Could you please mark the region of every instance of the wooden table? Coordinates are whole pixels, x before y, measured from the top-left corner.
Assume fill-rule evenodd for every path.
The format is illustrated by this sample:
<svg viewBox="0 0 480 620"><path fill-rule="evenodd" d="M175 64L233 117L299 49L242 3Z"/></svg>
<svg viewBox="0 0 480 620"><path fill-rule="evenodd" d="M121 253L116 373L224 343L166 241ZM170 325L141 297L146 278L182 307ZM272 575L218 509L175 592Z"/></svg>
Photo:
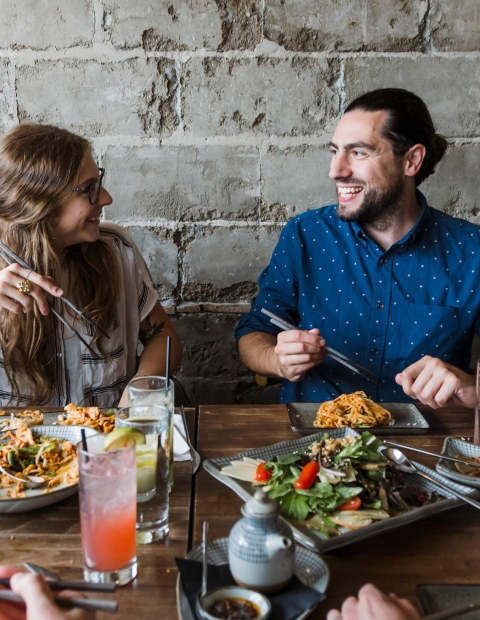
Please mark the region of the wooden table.
<svg viewBox="0 0 480 620"><path fill-rule="evenodd" d="M387 592L395 591L398 595L414 601L416 584L437 583L480 583L480 514L475 508L465 505L384 534L330 552L324 556L330 570L330 580L327 600L312 613L311 619L323 619L328 609L339 606L346 597L353 594L366 582L372 582ZM232 455L244 450L266 446L285 440L300 438L291 431L284 405L262 406L207 406L200 406L199 413L197 447L203 459ZM241 516L240 511L243 501L231 490L202 470L196 477L193 521L194 527L194 544L200 544L203 519L210 522L210 539L228 536L231 527ZM427 435L391 436L392 440L439 452L447 435L472 436L474 412L459 408L451 408L436 412L424 407L419 407L431 426ZM435 459L417 454L414 459L434 468Z"/></svg>
<svg viewBox="0 0 480 620"><path fill-rule="evenodd" d="M191 462L176 462L174 468L174 488L170 497L170 536L160 543L138 546L139 575L133 583L117 589L115 594L87 595L92 598L116 599L119 603L119 613L113 616L109 614L97 614L99 620L115 619L122 620L159 618L169 620L177 617L175 587L178 573L174 557L185 557L189 546L189 535L192 487ZM44 566L59 573L64 580L83 580L79 516L78 495L37 511L25 513L0 514L0 563L19 566L28 561ZM195 409L185 409L190 435L195 437Z"/></svg>

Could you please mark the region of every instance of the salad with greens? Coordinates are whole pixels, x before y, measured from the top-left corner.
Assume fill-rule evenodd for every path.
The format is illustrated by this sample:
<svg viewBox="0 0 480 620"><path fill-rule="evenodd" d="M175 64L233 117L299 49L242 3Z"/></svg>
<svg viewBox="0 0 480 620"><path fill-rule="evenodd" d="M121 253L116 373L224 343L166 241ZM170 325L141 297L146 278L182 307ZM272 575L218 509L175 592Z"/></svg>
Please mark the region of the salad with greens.
<svg viewBox="0 0 480 620"><path fill-rule="evenodd" d="M255 486L261 485L271 498L279 502L282 515L297 525L308 527L321 538L327 539L344 532L361 528L370 525L373 521L386 519L436 501L441 497L415 486L405 484L403 474L388 464L387 459L378 451L383 443L367 431L360 436L349 436L333 439L327 433L304 450L278 456L267 462L246 457L241 461L233 461L231 465L223 468L221 473L250 482Z"/></svg>

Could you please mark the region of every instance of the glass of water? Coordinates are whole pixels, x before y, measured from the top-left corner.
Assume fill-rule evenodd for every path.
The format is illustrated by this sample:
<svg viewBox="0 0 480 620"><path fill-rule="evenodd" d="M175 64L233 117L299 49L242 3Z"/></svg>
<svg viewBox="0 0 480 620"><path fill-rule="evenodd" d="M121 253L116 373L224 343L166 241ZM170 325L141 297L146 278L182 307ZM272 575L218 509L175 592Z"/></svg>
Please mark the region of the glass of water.
<svg viewBox="0 0 480 620"><path fill-rule="evenodd" d="M146 544L164 539L169 534L169 497L168 484L169 462L168 455L170 427L170 419L164 408L152 405L141 405L120 409L116 417L116 428L128 427L142 432L145 436L145 443L136 445L137 510L136 533L136 540L138 544Z"/></svg>
<svg viewBox="0 0 480 620"><path fill-rule="evenodd" d="M174 428L174 385L172 380L170 379L167 386L165 377L157 376L134 377L128 384L128 401L129 407L135 407L139 405L150 405L160 407L164 409L162 416L169 416L170 430L168 440L168 449L167 453L169 462L169 492L173 487L173 476L174 452L173 448Z"/></svg>

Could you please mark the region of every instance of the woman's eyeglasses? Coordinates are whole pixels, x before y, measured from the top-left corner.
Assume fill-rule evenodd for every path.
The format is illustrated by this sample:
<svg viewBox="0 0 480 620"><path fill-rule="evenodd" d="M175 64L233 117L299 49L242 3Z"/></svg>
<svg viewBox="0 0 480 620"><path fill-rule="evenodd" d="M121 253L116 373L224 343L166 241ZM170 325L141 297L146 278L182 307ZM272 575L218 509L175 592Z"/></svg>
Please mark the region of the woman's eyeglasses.
<svg viewBox="0 0 480 620"><path fill-rule="evenodd" d="M88 193L88 197L90 204L94 205L97 202L102 185L102 181L105 173L105 168L99 168L99 178L95 181L86 187L82 187L74 188L73 191L76 192Z"/></svg>

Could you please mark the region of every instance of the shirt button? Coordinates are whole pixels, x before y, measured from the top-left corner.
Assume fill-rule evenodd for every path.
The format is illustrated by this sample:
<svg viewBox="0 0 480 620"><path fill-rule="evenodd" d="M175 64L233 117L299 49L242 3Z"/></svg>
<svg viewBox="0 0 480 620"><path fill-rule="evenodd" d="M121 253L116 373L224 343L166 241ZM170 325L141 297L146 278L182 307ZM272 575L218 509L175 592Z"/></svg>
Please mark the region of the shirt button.
<svg viewBox="0 0 480 620"><path fill-rule="evenodd" d="M373 355L377 355L378 353L378 349L374 348L374 350L373 348L371 352Z"/></svg>
<svg viewBox="0 0 480 620"><path fill-rule="evenodd" d="M60 358L62 357L62 353L57 353L57 357Z"/></svg>
<svg viewBox="0 0 480 620"><path fill-rule="evenodd" d="M384 304L382 302L378 302L377 307L377 309L382 309L384 308Z"/></svg>
<svg viewBox="0 0 480 620"><path fill-rule="evenodd" d="M384 265L388 262L386 258L382 258L380 261L381 264Z"/></svg>

